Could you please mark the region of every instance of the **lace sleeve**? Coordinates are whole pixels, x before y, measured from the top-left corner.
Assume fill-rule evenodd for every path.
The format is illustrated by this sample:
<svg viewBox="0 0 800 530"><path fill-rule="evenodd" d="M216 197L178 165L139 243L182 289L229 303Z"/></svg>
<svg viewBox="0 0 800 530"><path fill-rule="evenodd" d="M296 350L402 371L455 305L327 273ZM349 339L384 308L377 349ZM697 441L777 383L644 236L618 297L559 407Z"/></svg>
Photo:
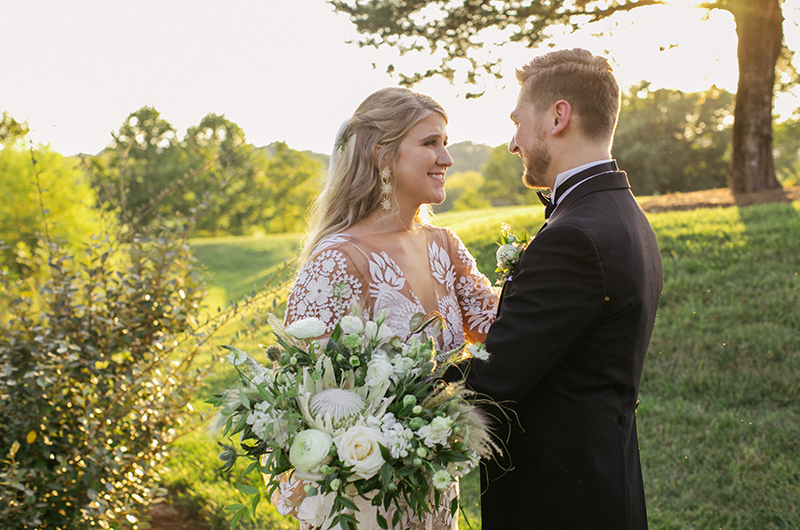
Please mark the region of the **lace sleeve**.
<svg viewBox="0 0 800 530"><path fill-rule="evenodd" d="M341 317L349 312L354 302L360 302L362 295L362 279L348 257L341 249L328 247L314 255L301 269L293 286L287 304L285 322L289 324L295 321L311 317L318 318L326 324L326 334L330 334Z"/></svg>
<svg viewBox="0 0 800 530"><path fill-rule="evenodd" d="M456 272L455 288L464 324L464 332L468 342L482 342L486 337L489 327L495 319L499 296L497 291L492 287L490 281L478 269L475 260L459 238L451 230L446 229L449 249L452 255L451 260Z"/></svg>

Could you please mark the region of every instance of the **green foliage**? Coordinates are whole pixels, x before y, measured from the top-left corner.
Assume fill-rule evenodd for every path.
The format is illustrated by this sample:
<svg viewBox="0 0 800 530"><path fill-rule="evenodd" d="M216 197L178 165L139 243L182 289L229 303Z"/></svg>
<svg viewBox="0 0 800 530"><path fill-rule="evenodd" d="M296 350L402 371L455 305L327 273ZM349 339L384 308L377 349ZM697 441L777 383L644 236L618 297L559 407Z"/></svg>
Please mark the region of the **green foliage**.
<svg viewBox="0 0 800 530"><path fill-rule="evenodd" d="M201 200L209 203L198 218L196 233L205 234L248 234L258 223L260 206L257 199L268 185L260 179L254 159L255 155L253 146L246 143L244 132L239 126L220 115L210 114L201 120L200 124L189 128L183 142L178 148L184 152L186 167L185 172L193 176L183 192L173 199L181 203L175 208L187 215Z"/></svg>
<svg viewBox="0 0 800 530"><path fill-rule="evenodd" d="M176 149L177 141L176 130L154 108L145 106L128 116L118 131L112 133L113 141L110 147L97 156L89 158L88 162L95 187L100 191L100 201L109 209L118 213L121 223L130 225L137 229L146 227L157 218L156 213L170 214L173 205L164 200L184 177L184 165Z"/></svg>
<svg viewBox="0 0 800 530"><path fill-rule="evenodd" d="M636 196L725 187L730 163L730 150L733 103L733 95L723 90L712 88L704 92L686 93L673 89L651 90L648 82L643 81L623 95L619 121L614 141L613 152L621 167L629 174L633 191Z"/></svg>
<svg viewBox="0 0 800 530"><path fill-rule="evenodd" d="M455 173L473 171L479 172L484 165L489 155L491 148L484 144L478 144L468 141L464 141L453 144L448 144L447 149L454 161L453 166L448 169L448 173L454 174Z"/></svg>
<svg viewBox="0 0 800 530"><path fill-rule="evenodd" d="M5 144L12 143L18 139L23 139L29 131L27 124L18 122L11 117L5 110L2 114L2 118L0 121L0 144Z"/></svg>
<svg viewBox="0 0 800 530"><path fill-rule="evenodd" d="M524 168L521 158L509 152L506 143L492 149L486 162L482 169L485 180L480 193L491 201L492 206L508 206L538 203L536 195L527 188L522 180Z"/></svg>
<svg viewBox="0 0 800 530"><path fill-rule="evenodd" d="M268 233L289 232L299 232L305 227L305 215L314 197L321 191L323 166L320 162L312 159L300 152L290 149L283 141L275 144L275 154L264 162L262 171L269 185L260 205L264 221L261 225Z"/></svg>
<svg viewBox="0 0 800 530"><path fill-rule="evenodd" d="M34 274L34 262L29 259L39 248L39 235L46 241L67 241L68 248L75 251L101 230L100 216L92 209L96 201L94 192L74 159L62 156L46 146L26 148L24 141L24 130L4 113L4 125L7 121L11 126L1 125L0 129L17 132L8 134L9 142L0 144L0 197L8 198L0 203L0 240L6 244L0 253L4 264L10 265L10 272L15 277L25 274ZM46 204L40 203L40 195Z"/></svg>
<svg viewBox="0 0 800 530"><path fill-rule="evenodd" d="M122 221L138 228L146 227L157 219L178 216L197 218L196 233L206 235L242 235L260 232L282 232L300 229L305 211L319 187L313 179L322 171L322 163L302 153L290 149L283 143L278 144L271 157L247 143L242 128L220 115L209 114L196 126L189 128L184 139L178 139L172 126L152 107L144 107L130 115L113 135L114 141L111 147L87 162L106 207L118 212Z"/></svg>
<svg viewBox="0 0 800 530"><path fill-rule="evenodd" d="M465 172L459 172L447 177L446 199L443 203L434 207L436 212L445 212L451 210L460 211L486 208L491 207L489 200L482 194L481 189L485 181L484 177L480 173L473 171L467 171Z"/></svg>
<svg viewBox="0 0 800 530"><path fill-rule="evenodd" d="M202 514L209 523L211 528L221 530L230 528L232 517L224 508L244 501L245 496L229 482L220 478L217 473L222 463L218 458L221 449L204 429L199 428L178 439L172 446L172 455L169 461L170 474L164 477L173 496L196 513ZM297 521L280 515L271 504L262 500L252 518L246 517L239 519L236 525L237 530L297 530ZM251 486L263 485L262 481L251 476L241 478L247 463L242 459L234 469L233 476L235 481ZM195 405L200 411L211 407L195 401ZM215 387L224 383L221 379Z"/></svg>
<svg viewBox="0 0 800 530"><path fill-rule="evenodd" d="M189 375L202 334L193 334L199 304L204 295L204 284L178 226L149 236L137 236L128 241L94 241L80 258L54 244L46 250L47 274L40 285L4 280L1 292L12 302L2 316L3 335L0 339L0 395L4 405L4 419L0 427L0 449L4 458L0 466L0 519L19 528L80 529L94 524L104 528L135 525L144 506L153 499L168 448L199 378ZM173 352L191 338L179 358Z"/></svg>

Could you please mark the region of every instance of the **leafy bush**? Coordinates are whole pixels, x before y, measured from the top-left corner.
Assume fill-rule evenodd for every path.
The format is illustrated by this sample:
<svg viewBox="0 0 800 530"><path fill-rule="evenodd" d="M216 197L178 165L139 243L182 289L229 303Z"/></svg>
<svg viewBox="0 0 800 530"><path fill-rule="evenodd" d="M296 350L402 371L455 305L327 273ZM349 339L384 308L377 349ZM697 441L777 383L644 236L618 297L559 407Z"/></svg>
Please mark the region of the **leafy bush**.
<svg viewBox="0 0 800 530"><path fill-rule="evenodd" d="M136 236L127 241L96 241L87 247L83 260L53 244L46 255L48 276L40 286L8 281L7 271L3 271L2 293L12 302L3 316L0 340L0 398L4 404L4 420L0 425L0 518L7 523L15 522L17 528L83 529L88 527L119 528L121 520L134 529L144 507L154 497L161 465L167 455L167 446L176 436L190 396L201 378L191 374L195 355L204 340L203 332L196 332L198 307L205 292L204 282L185 241L185 227L173 226L151 236Z"/></svg>
<svg viewBox="0 0 800 530"><path fill-rule="evenodd" d="M67 241L68 248L74 251L93 235L98 234L101 229L100 217L93 208L96 202L95 194L76 159L63 156L46 146L26 149L24 130L16 136L4 139L3 131L4 127L0 126L0 197L7 198L0 203L0 238L8 247L0 252L3 262L12 265L11 272L15 275L29 275L37 272L25 268L15 256L25 257L37 250L37 233L48 231L51 239ZM46 202L46 229L40 197Z"/></svg>

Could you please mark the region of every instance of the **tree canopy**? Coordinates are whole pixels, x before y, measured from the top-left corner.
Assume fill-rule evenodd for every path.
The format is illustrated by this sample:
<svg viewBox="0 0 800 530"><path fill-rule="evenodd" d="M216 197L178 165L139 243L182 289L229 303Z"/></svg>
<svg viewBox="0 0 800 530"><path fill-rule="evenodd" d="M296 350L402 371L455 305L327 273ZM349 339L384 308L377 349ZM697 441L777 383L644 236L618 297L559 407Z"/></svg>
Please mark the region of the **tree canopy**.
<svg viewBox="0 0 800 530"><path fill-rule="evenodd" d="M707 91L687 93L672 89L651 90L649 83L643 82L623 93L621 110L612 153L629 175L634 193L645 195L725 187L730 159L730 136L734 97L731 93L713 87Z"/></svg>
<svg viewBox="0 0 800 530"><path fill-rule="evenodd" d="M27 128L4 113L3 129L14 132L5 135L6 141L0 141L0 197L9 198L0 202L0 240L4 245L0 250L3 263L11 265L11 273L15 276L22 274L34 274L32 257L40 248L39 241L43 240L55 243L67 241L67 248L77 252L102 230L100 217L94 209L96 198L94 191L80 168L76 159L63 156L47 146L25 146Z"/></svg>
<svg viewBox="0 0 800 530"><path fill-rule="evenodd" d="M580 24L596 21L622 11L627 11L640 6L661 4L663 0L613 0L602 2L587 0L554 0L540 1L506 0L487 2L479 0L465 0L461 2L431 2L424 0L329 0L336 10L348 14L359 32L363 34L360 45L377 47L387 45L396 47L403 53L414 50L435 54L443 51L443 60L438 68L410 74L400 73L401 84L408 86L435 75L441 75L452 81L458 60L466 60L468 64L467 81L474 84L481 72L499 77L500 60L488 61L476 58L472 52L483 48L487 43L487 29L499 29L507 42L518 42L532 48L547 38L545 29L556 24L577 29Z"/></svg>
<svg viewBox="0 0 800 530"><path fill-rule="evenodd" d="M281 143L270 149L257 149L247 142L242 129L222 115L208 114L198 125L189 128L184 138L178 138L174 127L153 108L145 106L129 115L118 131L112 133L114 141L107 150L88 160L89 171L106 207L117 211L121 220L136 227L144 227L159 217L178 215L196 217L196 234L201 235L242 235L258 231L277 232L302 230L304 213L320 184L315 180L323 168L322 163Z"/></svg>
<svg viewBox="0 0 800 530"><path fill-rule="evenodd" d="M431 3L425 0L328 0L338 11L346 13L363 37L358 41L361 46L394 46L403 53L416 50L443 56L440 66L423 72L400 73L400 84L411 85L429 76L440 75L452 81L460 61L466 61L467 83L476 83L479 73L499 76L499 59L478 58L475 52L483 48L489 41L518 42L533 48L547 38L546 28L559 25L573 28L642 6L662 4L662 0L496 0L489 2L478 0ZM776 179L772 151L772 100L776 84L775 69L783 49L783 0L711 0L697 4L702 7L729 11L735 17L738 40L739 82L736 97L730 185L733 192L752 192L781 186Z"/></svg>

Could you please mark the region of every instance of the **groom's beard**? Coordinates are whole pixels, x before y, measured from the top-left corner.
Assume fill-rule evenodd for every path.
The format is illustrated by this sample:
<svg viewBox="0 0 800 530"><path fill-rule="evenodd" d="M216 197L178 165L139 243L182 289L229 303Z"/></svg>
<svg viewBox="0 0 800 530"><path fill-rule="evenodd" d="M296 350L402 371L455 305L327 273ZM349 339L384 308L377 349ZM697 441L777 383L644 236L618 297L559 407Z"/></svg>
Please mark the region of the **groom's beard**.
<svg viewBox="0 0 800 530"><path fill-rule="evenodd" d="M537 143L533 146L529 152L523 153L522 159L525 170L522 179L524 184L530 188L537 188L548 187L546 183L546 176L549 168L552 162L552 156L545 142L545 132L540 130L537 134Z"/></svg>

